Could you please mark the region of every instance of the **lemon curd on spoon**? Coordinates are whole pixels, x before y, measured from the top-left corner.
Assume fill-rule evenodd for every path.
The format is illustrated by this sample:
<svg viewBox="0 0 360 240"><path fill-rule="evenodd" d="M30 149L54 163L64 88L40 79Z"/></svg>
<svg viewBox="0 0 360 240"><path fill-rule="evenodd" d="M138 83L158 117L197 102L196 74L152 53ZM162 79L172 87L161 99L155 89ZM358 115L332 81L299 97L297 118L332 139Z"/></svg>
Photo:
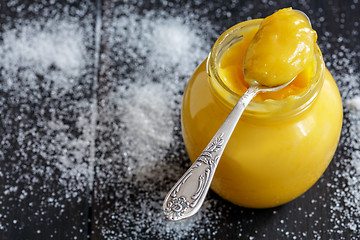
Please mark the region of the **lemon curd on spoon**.
<svg viewBox="0 0 360 240"><path fill-rule="evenodd" d="M313 58L314 52L314 46L316 42L317 36L316 32L312 29L307 17L298 11L288 8L280 10L266 18L262 21L246 52L244 60L244 70L247 82L251 81L255 81L262 85L270 87L281 85L296 77L310 63Z"/></svg>

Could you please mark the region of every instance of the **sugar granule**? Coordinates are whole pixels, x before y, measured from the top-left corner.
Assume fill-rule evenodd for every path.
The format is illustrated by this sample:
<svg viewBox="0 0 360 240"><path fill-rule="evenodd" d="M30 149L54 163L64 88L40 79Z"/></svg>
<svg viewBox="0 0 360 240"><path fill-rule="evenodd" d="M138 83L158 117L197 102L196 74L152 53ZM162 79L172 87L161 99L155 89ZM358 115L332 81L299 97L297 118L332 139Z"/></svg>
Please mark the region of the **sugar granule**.
<svg viewBox="0 0 360 240"><path fill-rule="evenodd" d="M352 110L360 110L360 96L356 96L350 99L346 100L345 105L347 107Z"/></svg>

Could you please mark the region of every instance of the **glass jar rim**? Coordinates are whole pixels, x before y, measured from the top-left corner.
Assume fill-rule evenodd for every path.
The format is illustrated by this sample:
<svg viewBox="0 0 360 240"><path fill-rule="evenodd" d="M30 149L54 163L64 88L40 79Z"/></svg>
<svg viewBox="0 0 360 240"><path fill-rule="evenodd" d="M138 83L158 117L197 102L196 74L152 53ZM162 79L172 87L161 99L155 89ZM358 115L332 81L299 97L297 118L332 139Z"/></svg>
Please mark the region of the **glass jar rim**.
<svg viewBox="0 0 360 240"><path fill-rule="evenodd" d="M289 96L287 98L280 100L274 100L270 99L263 101L252 101L245 110L243 114L244 117L259 118L267 117L278 118L282 118L286 116L291 116L299 114L309 107L316 98L324 82L325 66L321 52L317 44L316 43L314 56L316 65L315 69L316 71L305 90L298 94ZM263 19L255 19L239 23L225 31L215 42L207 59L206 70L209 77L209 81L211 88L215 94L216 98L224 105L228 108L232 109L241 96L235 92L226 84L224 82L217 71L219 59L221 59L223 53L234 44L242 40L244 34L251 29L258 27Z"/></svg>

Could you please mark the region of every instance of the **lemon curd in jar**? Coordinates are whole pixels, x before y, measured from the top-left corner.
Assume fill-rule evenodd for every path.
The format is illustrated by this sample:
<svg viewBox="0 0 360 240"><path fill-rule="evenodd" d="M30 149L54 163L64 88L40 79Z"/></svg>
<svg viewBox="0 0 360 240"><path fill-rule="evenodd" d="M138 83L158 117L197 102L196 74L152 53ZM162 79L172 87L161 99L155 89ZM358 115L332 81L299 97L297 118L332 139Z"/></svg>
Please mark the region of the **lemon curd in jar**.
<svg viewBox="0 0 360 240"><path fill-rule="evenodd" d="M260 94L248 105L236 127L220 160L211 187L217 194L235 204L246 207L259 208L271 207L283 204L294 199L310 188L321 176L329 164L337 147L342 125L342 104L338 89L331 75L325 67L319 47L315 45L314 56L310 63L289 86L277 92L272 93ZM242 63L246 50L259 27L262 19L257 19L244 22L234 26L222 34L214 45L208 58L197 69L188 83L184 95L182 109L182 131L184 140L190 159L194 162L226 118L235 104L248 87L243 77Z"/></svg>

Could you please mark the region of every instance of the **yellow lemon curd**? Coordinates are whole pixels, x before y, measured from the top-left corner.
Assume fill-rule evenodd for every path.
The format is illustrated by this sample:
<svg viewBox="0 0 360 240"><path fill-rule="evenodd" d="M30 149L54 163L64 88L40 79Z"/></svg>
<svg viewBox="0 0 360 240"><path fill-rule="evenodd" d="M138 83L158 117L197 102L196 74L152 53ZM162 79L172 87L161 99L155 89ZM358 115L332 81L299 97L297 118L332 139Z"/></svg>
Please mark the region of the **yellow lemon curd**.
<svg viewBox="0 0 360 240"><path fill-rule="evenodd" d="M247 82L255 81L261 84L269 87L281 85L288 82L299 74L309 63L313 59L314 47L317 37L316 33L311 27L310 23L303 14L290 8L286 8L278 11L266 18L262 21L258 30L252 40L247 50L244 60L244 69Z"/></svg>
<svg viewBox="0 0 360 240"><path fill-rule="evenodd" d="M318 180L329 164L336 150L342 126L342 104L338 89L331 75L325 67L320 50L315 43L313 55L308 63L289 86L275 93L260 94L249 105L240 119L218 165L211 187L217 194L235 204L246 207L259 208L271 207L283 204L294 199L306 191ZM248 83L244 80L243 67L242 63L247 49L262 23L263 19L256 19L238 24L224 32L215 43L209 56L196 70L185 89L182 107L182 134L190 159L194 162L216 132L230 112L232 108L248 87ZM271 53L265 49L263 54Z"/></svg>

